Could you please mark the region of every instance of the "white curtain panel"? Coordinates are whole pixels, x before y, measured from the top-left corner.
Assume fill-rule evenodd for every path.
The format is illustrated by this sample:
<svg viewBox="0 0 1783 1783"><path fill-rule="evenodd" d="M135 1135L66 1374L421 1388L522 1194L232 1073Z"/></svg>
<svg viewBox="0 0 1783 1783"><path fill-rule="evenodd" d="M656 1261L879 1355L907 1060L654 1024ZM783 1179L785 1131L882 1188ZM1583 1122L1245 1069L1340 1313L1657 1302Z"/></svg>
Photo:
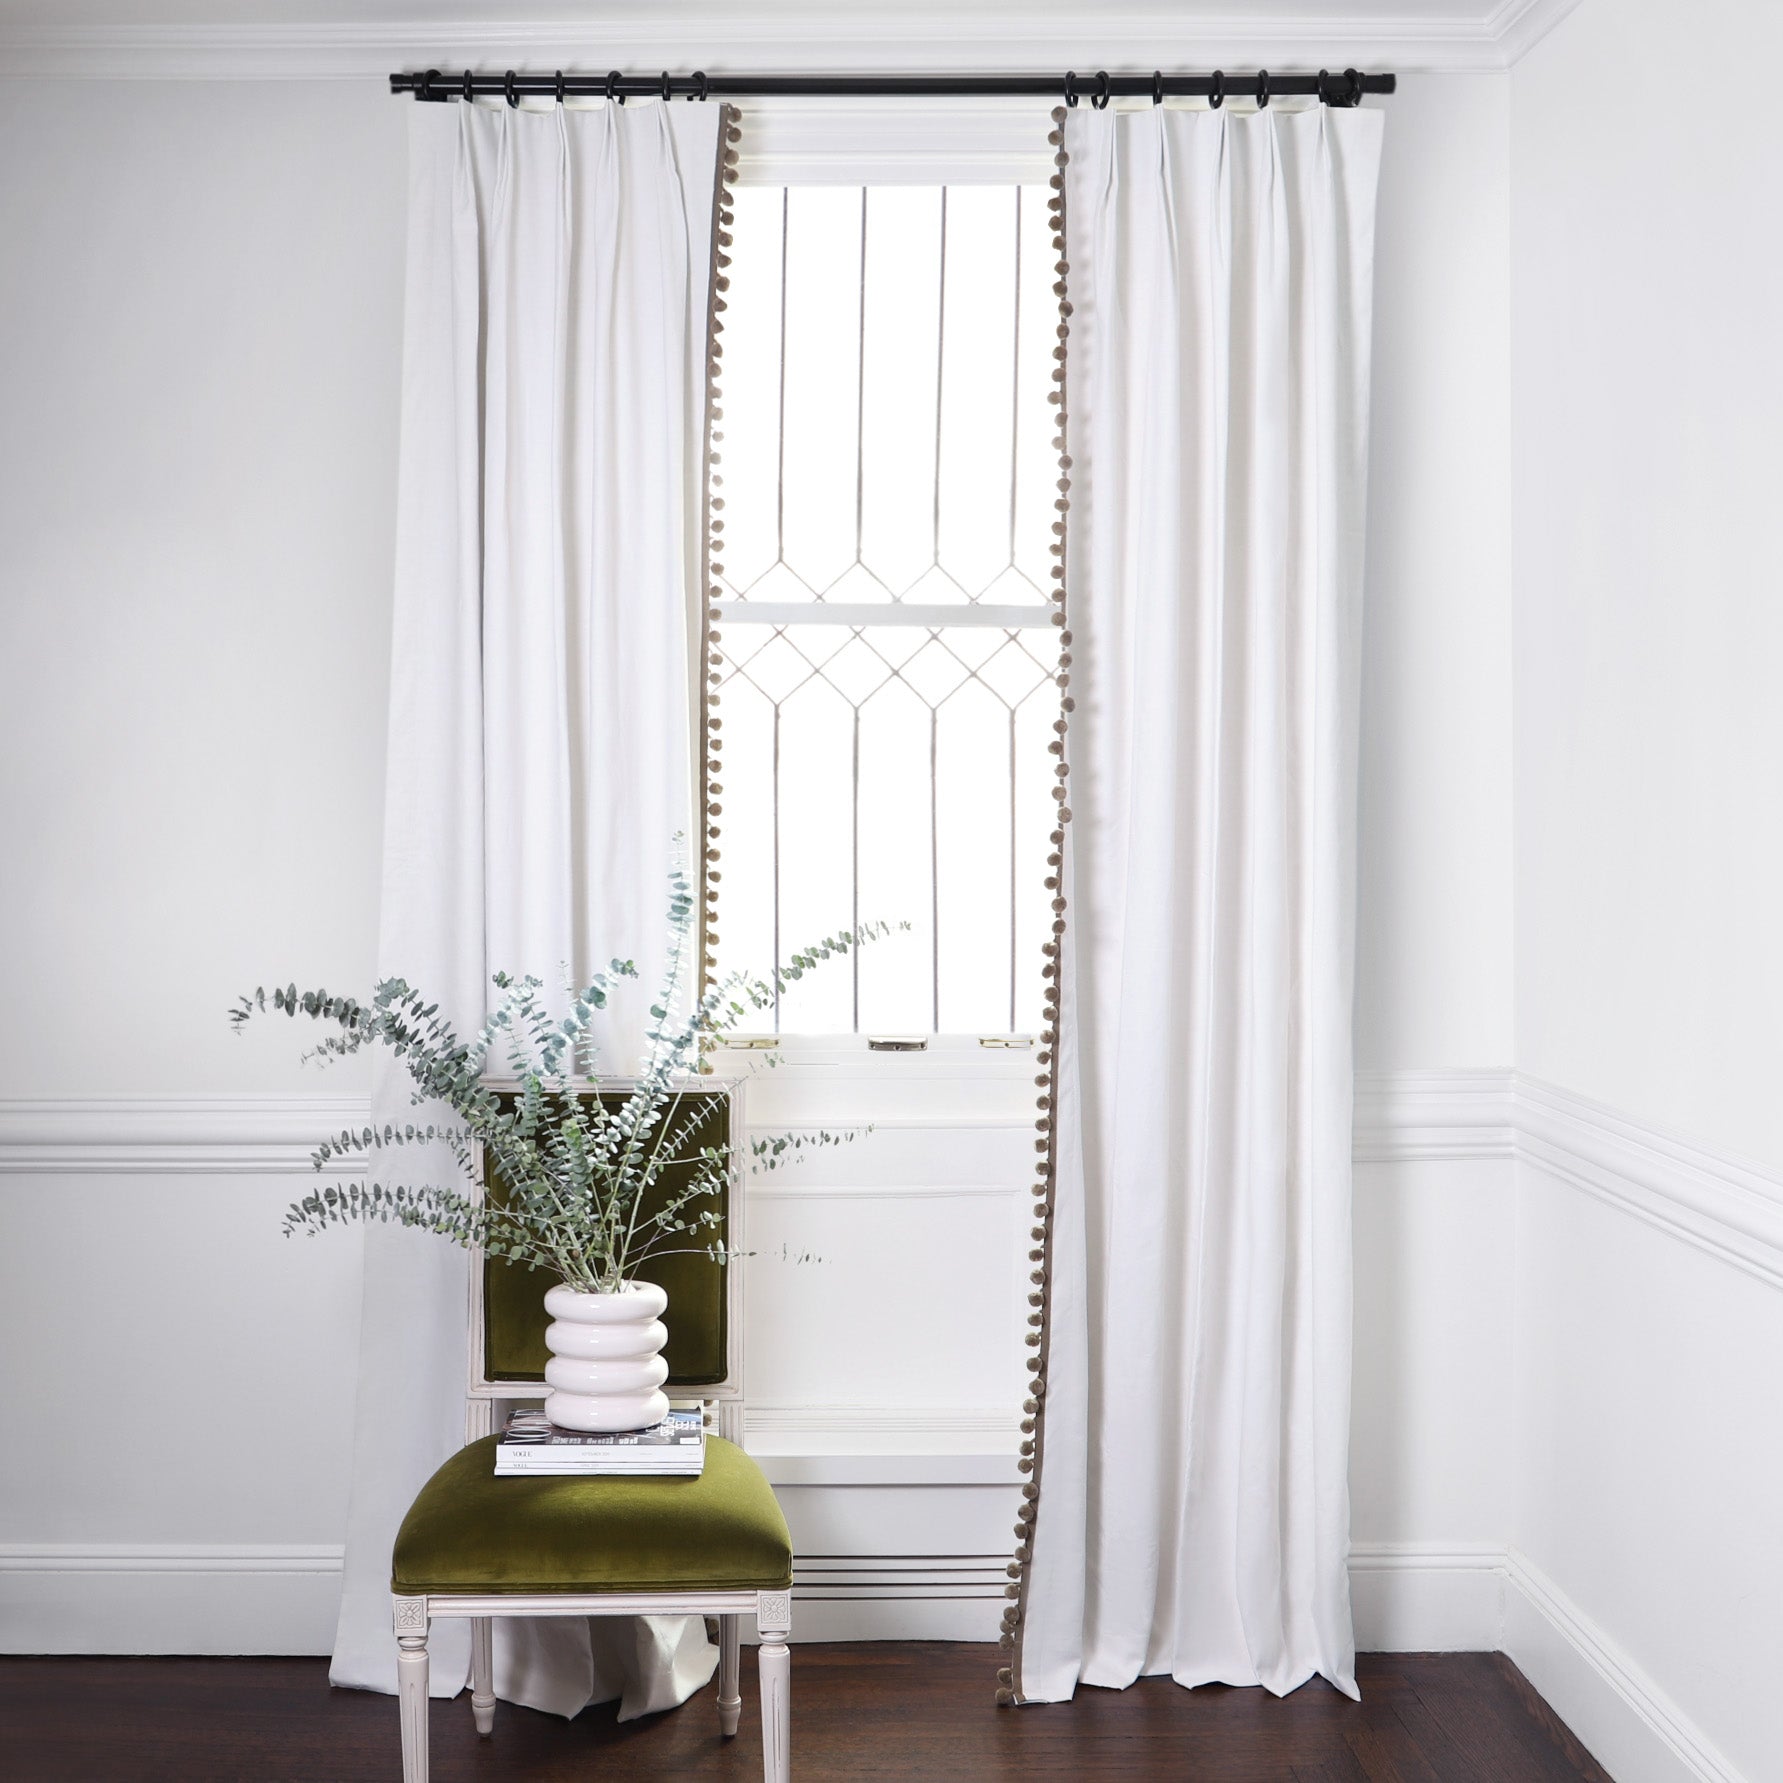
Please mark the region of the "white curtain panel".
<svg viewBox="0 0 1783 1783"><path fill-rule="evenodd" d="M379 974L416 983L467 1036L484 1020L493 972L533 973L553 985L620 956L637 960L643 986L615 1000L602 1059L616 1073L634 1069L664 947L673 836L691 830L689 578L694 572L720 108L708 105L525 109L457 103L412 106L409 240L398 531ZM333 1682L394 1690L388 1580L393 1536L416 1490L465 1437L467 1270L463 1252L429 1235L376 1225L367 1230L354 1475ZM623 1716L669 1706L707 1682L716 1658L697 1619L496 1621L496 1686L505 1698L563 1714L620 1695ZM446 1620L432 1634L433 1691L451 1695L468 1675L469 1624ZM413 1120L404 1076L388 1069L374 1079L373 1121ZM409 1181L455 1168L445 1151L402 1162Z"/></svg>
<svg viewBox="0 0 1783 1783"><path fill-rule="evenodd" d="M1056 1134L1056 1176L1038 1495L1017 1638L1015 1691L1022 1700L1061 1701L1081 1683L1121 1687L1146 1674L1289 1691L1317 1673L1354 1696L1354 1646L1347 1583L1354 830L1360 618L1374 207L1382 115L1367 110L1103 112L1078 107L1064 123L1069 319L1067 402L1072 478L1068 552L1072 713Z"/></svg>

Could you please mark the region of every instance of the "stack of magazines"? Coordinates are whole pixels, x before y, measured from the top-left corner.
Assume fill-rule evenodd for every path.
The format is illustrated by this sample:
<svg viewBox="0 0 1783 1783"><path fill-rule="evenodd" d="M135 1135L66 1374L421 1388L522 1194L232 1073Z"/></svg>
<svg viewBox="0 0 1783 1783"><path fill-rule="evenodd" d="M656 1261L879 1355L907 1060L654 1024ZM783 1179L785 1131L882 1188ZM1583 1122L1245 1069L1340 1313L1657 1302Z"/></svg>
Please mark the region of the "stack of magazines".
<svg viewBox="0 0 1783 1783"><path fill-rule="evenodd" d="M702 1474L705 1456L704 1414L701 1405L674 1407L661 1423L635 1432L591 1433L555 1427L539 1410L517 1410L511 1413L496 1448L495 1475L620 1476L659 1475L689 1477Z"/></svg>

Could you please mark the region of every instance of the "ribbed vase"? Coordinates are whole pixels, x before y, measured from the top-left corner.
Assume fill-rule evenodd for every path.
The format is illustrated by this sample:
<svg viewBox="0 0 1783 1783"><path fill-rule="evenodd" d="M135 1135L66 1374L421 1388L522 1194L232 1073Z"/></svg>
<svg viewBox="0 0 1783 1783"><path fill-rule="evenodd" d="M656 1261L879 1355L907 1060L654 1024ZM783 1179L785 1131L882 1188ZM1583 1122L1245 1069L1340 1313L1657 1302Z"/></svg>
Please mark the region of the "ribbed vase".
<svg viewBox="0 0 1783 1783"><path fill-rule="evenodd" d="M593 1432L624 1432L648 1427L668 1416L668 1399L661 1389L669 1370L660 1352L668 1334L659 1317L667 1306L667 1294L655 1284L633 1282L612 1293L579 1292L561 1283L547 1291L543 1304L553 1320L544 1336L552 1355L544 1373L550 1391L543 1410L551 1422L564 1428Z"/></svg>

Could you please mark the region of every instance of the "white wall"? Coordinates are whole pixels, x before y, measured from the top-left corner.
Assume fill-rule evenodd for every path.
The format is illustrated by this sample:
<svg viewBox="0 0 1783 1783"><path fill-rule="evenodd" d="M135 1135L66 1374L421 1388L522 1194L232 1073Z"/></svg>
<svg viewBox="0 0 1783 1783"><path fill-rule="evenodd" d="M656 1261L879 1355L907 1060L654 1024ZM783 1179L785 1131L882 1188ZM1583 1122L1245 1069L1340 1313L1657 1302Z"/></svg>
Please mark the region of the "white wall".
<svg viewBox="0 0 1783 1783"><path fill-rule="evenodd" d="M1510 501L1507 76L1405 76L1389 105L1378 208L1371 474L1364 654L1356 1052L1364 1083L1387 1074L1508 1065L1512 1047L1509 526ZM1356 1328L1352 1471L1353 1539L1362 1547L1488 1542L1500 1532L1507 1502L1509 1309L1484 1261L1509 1256L1512 1164L1501 1155L1429 1155L1389 1135L1356 1169ZM1391 1639L1373 1587L1357 1594L1364 1642Z"/></svg>
<svg viewBox="0 0 1783 1783"><path fill-rule="evenodd" d="M373 969L404 202L402 117L365 87L114 84L7 86L0 116L0 762L0 1256L0 1420L15 1437L0 1449L0 1638L7 1647L312 1646L332 1622L359 1319L357 1238L296 1246L277 1235L294 1178L255 1170L255 1146L281 1126L281 1100L229 1104L253 1093L353 1094L357 1071L300 1072L289 1029L233 1040L224 1017L234 995L271 976L362 986ZM225 1403L238 1409L212 1442L197 1421ZM104 1114L90 1098L150 1098Z"/></svg>
<svg viewBox="0 0 1783 1783"><path fill-rule="evenodd" d="M1748 0L1588 0L1512 72L1515 508L1517 1063L1530 1075L1610 1106L1658 1162L1657 1138L1673 1128L1703 1148L1694 1169L1735 1173L1742 1152L1771 1167L1731 1206L1753 1221L1783 1213L1783 925L1777 920L1783 864L1782 602L1783 243L1777 227L1783 163L1766 95L1741 81L1783 57L1783 10ZM1511 1539L1695 1731L1696 1757L1671 1757L1610 1711L1590 1677L1531 1658L1535 1679L1623 1776L1783 1776L1783 1543L1776 1509L1783 1470L1783 1256L1736 1268L1723 1230L1673 1219L1701 1178L1685 1174L1645 1218L1533 1157L1522 1170L1517 1245L1519 1477Z"/></svg>
<svg viewBox="0 0 1783 1783"><path fill-rule="evenodd" d="M298 1071L293 1029L230 1037L222 1013L235 993L269 975L362 985L372 969L400 312L404 110L374 83L13 88L0 108L0 627L0 834L9 838L1 887L0 1245L29 1290L0 1299L0 1419L10 1428L97 1378L151 1488L90 1471L75 1491L17 1450L0 1482L0 1645L319 1650L332 1630L330 1566L343 1522L358 1275L352 1238L286 1245L275 1234L307 1133L328 1123L291 1096L354 1097L359 1078ZM1506 77L1408 77L1392 106L1380 208L1374 499L1366 634L1359 1061L1374 1073L1507 1064L1510 1048L1508 482ZM1492 1284L1511 1239L1511 1168L1502 1131L1424 1105L1370 1145L1357 1189L1356 1533L1372 1570L1357 1592L1365 1642L1480 1644L1479 1621L1406 1618L1406 1570L1447 1589L1430 1555L1460 1555L1465 1592L1498 1588L1478 1554L1503 1539L1508 1305ZM973 1411L988 1389L966 1370L959 1427L898 1431L895 1394L851 1424L834 1415L835 1379L761 1337L762 1439L808 1552L907 1554L996 1555L1009 1545L1014 1475ZM176 1413L263 1380L273 1397L243 1428L253 1475L194 1456ZM987 1599L938 1623L887 1611L881 1630L991 1632L1000 1603ZM129 1310L123 1341L82 1317L102 1292Z"/></svg>
<svg viewBox="0 0 1783 1783"><path fill-rule="evenodd" d="M1783 802L1776 795L1783 729L1777 667L1783 660L1783 535L1775 520L1783 477L1783 240L1776 226L1783 157L1764 95L1667 85L1674 71L1762 69L1783 53L1783 9L1744 0L1590 0L1513 72L1515 197L1518 1064L1535 1075L1782 1167L1783 927Z"/></svg>
<svg viewBox="0 0 1783 1783"><path fill-rule="evenodd" d="M1378 208L1375 335L1364 661L1356 1047L1362 1070L1509 1065L1512 1048L1509 520L1511 459L1510 418L1508 76L1407 75L1388 107Z"/></svg>
<svg viewBox="0 0 1783 1783"><path fill-rule="evenodd" d="M233 1040L222 1014L236 995L271 973L363 984L373 967L404 231L403 118L361 85L9 85L0 109L0 383L0 742L8 868L0 885L0 965L8 1017L0 1027L0 1068L8 1097L236 1092L317 1087L286 1041Z"/></svg>

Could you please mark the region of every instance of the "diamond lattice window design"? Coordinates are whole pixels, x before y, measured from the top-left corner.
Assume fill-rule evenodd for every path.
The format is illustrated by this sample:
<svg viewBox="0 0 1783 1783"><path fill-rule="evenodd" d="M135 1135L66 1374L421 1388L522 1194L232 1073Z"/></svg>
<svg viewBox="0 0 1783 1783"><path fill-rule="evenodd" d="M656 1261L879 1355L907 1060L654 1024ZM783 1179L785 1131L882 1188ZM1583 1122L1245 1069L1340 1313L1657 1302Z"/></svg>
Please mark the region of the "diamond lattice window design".
<svg viewBox="0 0 1783 1783"><path fill-rule="evenodd" d="M776 1013L776 1032L1020 1032L1040 1026L1042 944L1052 917L1046 879L1060 656L1050 594L1061 474L1048 391L1059 334L1044 187L743 187L736 192L724 337L721 474L713 475L712 733L724 763L717 844L717 969L762 964L819 935L880 918L911 928L790 989Z"/></svg>

